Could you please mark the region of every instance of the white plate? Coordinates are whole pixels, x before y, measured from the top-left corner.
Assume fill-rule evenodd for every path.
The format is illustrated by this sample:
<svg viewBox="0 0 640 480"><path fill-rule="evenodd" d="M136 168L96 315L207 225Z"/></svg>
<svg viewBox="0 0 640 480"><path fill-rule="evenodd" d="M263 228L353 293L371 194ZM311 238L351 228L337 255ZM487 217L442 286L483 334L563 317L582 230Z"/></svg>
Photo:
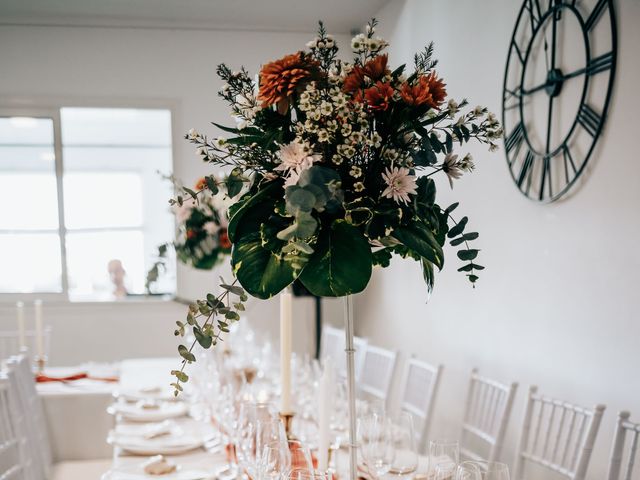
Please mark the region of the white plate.
<svg viewBox="0 0 640 480"><path fill-rule="evenodd" d="M145 409L135 404L117 403L112 405L108 408L108 412L113 415L121 415L125 420L140 422L155 422L186 415L188 411L188 405L183 402L160 402L158 408Z"/></svg>
<svg viewBox="0 0 640 480"><path fill-rule="evenodd" d="M138 389L124 388L117 389L114 393L114 396L118 398L122 398L128 401L134 401L150 399L151 400L171 400L175 398L172 388L168 386L158 386L156 387L151 387Z"/></svg>
<svg viewBox="0 0 640 480"><path fill-rule="evenodd" d="M196 467L183 467L179 466L176 472L165 475L149 475L145 473L143 464L139 464L126 467L115 468L106 473L101 480L148 480L152 479L171 480L211 480L215 478L214 472L207 469Z"/></svg>
<svg viewBox="0 0 640 480"><path fill-rule="evenodd" d="M108 443L114 446L136 455L179 455L201 447L204 443L203 436L185 435L173 435L150 439L114 434L108 438Z"/></svg>

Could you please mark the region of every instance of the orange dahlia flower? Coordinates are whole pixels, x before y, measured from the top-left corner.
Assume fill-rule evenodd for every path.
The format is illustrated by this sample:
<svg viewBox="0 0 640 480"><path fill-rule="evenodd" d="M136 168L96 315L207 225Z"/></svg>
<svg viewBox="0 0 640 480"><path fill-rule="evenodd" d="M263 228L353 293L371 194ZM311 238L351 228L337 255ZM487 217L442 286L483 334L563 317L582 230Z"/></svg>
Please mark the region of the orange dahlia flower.
<svg viewBox="0 0 640 480"><path fill-rule="evenodd" d="M380 55L371 60L364 65L363 70L364 74L368 77L374 82L381 80L386 74L391 73L387 67L388 57L387 53L383 55Z"/></svg>
<svg viewBox="0 0 640 480"><path fill-rule="evenodd" d="M428 75L419 77L417 83L412 86L405 82L401 88L401 96L405 103L414 106L419 106L426 105L432 108L438 108L446 98L446 91L444 82L436 76L435 72Z"/></svg>
<svg viewBox="0 0 640 480"><path fill-rule="evenodd" d="M386 74L390 72L387 67L388 57L385 53L385 55L380 55L366 63L364 66L355 66L349 74L345 78L343 85L343 91L347 93L353 93L363 88L365 84L365 77L367 77L374 82L380 81ZM358 101L362 98L360 96L354 100Z"/></svg>
<svg viewBox="0 0 640 480"><path fill-rule="evenodd" d="M229 249L232 245L228 236L227 230L223 228L223 229L220 230L219 237L219 241L221 248L225 249Z"/></svg>
<svg viewBox="0 0 640 480"><path fill-rule="evenodd" d="M388 83L378 81L375 85L365 90L364 97L366 102L372 110L387 110L393 97L394 91L393 87Z"/></svg>
<svg viewBox="0 0 640 480"><path fill-rule="evenodd" d="M289 106L289 99L295 93L300 91L311 81L320 78L320 64L309 55L302 52L286 56L263 66L260 73L260 85L258 98L264 107L276 104L280 113L285 113Z"/></svg>

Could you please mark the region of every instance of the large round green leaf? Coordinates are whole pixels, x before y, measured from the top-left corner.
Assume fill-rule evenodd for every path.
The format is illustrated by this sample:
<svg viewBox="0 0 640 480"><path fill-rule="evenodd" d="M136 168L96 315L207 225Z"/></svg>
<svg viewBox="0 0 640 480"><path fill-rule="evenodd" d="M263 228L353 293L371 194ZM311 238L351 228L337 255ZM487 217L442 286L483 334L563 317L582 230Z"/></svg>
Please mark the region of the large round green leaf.
<svg viewBox="0 0 640 480"><path fill-rule="evenodd" d="M295 280L297 275L291 265L285 261L282 255L278 255L263 246L260 231L244 235L234 244L232 252L232 265L237 279L249 294L260 299L266 299L274 296Z"/></svg>
<svg viewBox="0 0 640 480"><path fill-rule="evenodd" d="M231 216L228 227L228 235L231 242L234 243L246 233L251 233L256 231L259 227L260 223L266 219L272 213L276 200L276 192L282 188L282 184L278 182L273 181L265 184L258 192L251 196L248 194L240 200L241 206L233 210Z"/></svg>
<svg viewBox="0 0 640 480"><path fill-rule="evenodd" d="M330 229L321 233L317 243L314 247L315 252L312 256L300 275L300 279L306 288L314 295L325 297L338 297L360 292L364 290L370 279L372 268L372 255L371 248L363 234L355 227L342 220L337 220L332 225Z"/></svg>

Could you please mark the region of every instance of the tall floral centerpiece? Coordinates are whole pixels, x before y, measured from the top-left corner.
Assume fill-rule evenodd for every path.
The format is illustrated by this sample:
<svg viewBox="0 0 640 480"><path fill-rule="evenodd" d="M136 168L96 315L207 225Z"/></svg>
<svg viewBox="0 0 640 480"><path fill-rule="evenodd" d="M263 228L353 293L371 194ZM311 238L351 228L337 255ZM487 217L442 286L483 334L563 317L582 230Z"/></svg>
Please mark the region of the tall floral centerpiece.
<svg viewBox="0 0 640 480"><path fill-rule="evenodd" d="M256 80L243 68L235 72L222 63L216 71L224 83L219 94L229 105L237 124L235 128L214 124L229 135L225 138L211 139L193 130L186 136L206 163L232 167L230 178L249 186L244 194L233 197L229 212L228 236L233 246L231 260L236 281L223 285L223 294L192 304L187 319L201 345L206 347L216 343L234 320L248 294L263 299L274 296L297 280L316 296L346 297L365 290L374 266L387 267L393 254L419 262L428 291L434 286L435 271L443 268L445 242L458 248L457 257L463 262L458 268L473 285L483 267L475 261L479 251L469 245L479 234L466 231L467 218L454 219L452 214L458 203L445 207L438 204L433 176L440 174L447 176L450 183L475 168L471 155L455 153L471 140L486 144L491 152L503 133L495 116L482 107L467 108L467 102L448 99L445 82L436 72L432 45L415 55L413 65L392 67L385 51L388 43L375 35L375 19L350 44L355 57L349 62L338 60L338 45L321 24L317 36L304 49L262 66ZM353 396L353 351L348 357L351 397L351 444L356 436ZM352 350L352 317L347 315L347 351ZM180 346L184 366L194 359L189 347ZM177 391L186 377L183 369L174 371ZM207 191L208 186L187 194L195 198ZM352 475L355 479L355 451L352 457ZM178 334L184 333L184 324L179 322Z"/></svg>
<svg viewBox="0 0 640 480"><path fill-rule="evenodd" d="M166 268L166 261L169 249L174 248L177 260L184 264L200 270L210 270L221 263L225 257L231 254L231 243L227 234L228 220L227 212L229 202L224 179L219 180L214 175L198 179L193 189L178 186L178 182L174 180L174 185L180 192L191 192L195 195L185 198L181 195L173 201L172 209L176 220L175 241L158 246L156 260L147 274L146 283L146 288L149 292L153 284L158 281L161 274ZM195 196L196 191L201 193Z"/></svg>

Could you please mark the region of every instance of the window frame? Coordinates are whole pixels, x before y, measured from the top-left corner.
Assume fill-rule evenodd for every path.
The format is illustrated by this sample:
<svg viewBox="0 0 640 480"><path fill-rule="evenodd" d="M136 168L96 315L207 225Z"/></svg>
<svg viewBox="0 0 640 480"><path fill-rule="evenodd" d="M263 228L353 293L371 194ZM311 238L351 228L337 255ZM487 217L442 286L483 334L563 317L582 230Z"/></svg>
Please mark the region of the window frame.
<svg viewBox="0 0 640 480"><path fill-rule="evenodd" d="M111 108L156 109L169 110L171 118L170 122L171 134L171 170L175 173L177 146L182 137L177 135L176 118L178 117L179 105L177 101L171 100L138 99L134 100L118 99L107 99L93 100L61 97L56 99L42 98L18 99L0 103L0 117L29 117L51 119L53 123L53 135L54 145L56 186L58 217L58 226L57 233L59 238L61 269L61 292L41 292L31 293L9 292L0 292L0 303L11 303L17 301L23 301L27 302L39 299L50 302L75 304L94 303L106 304L123 302L118 300L107 300L103 301L91 300L74 301L70 299L69 292L66 246L67 229L64 214L64 188L63 184L64 164L61 125L61 108ZM178 295L177 289L172 295L155 296L137 296L135 301L164 301L169 296L172 301ZM144 223L139 227L131 227L126 230L144 230Z"/></svg>

